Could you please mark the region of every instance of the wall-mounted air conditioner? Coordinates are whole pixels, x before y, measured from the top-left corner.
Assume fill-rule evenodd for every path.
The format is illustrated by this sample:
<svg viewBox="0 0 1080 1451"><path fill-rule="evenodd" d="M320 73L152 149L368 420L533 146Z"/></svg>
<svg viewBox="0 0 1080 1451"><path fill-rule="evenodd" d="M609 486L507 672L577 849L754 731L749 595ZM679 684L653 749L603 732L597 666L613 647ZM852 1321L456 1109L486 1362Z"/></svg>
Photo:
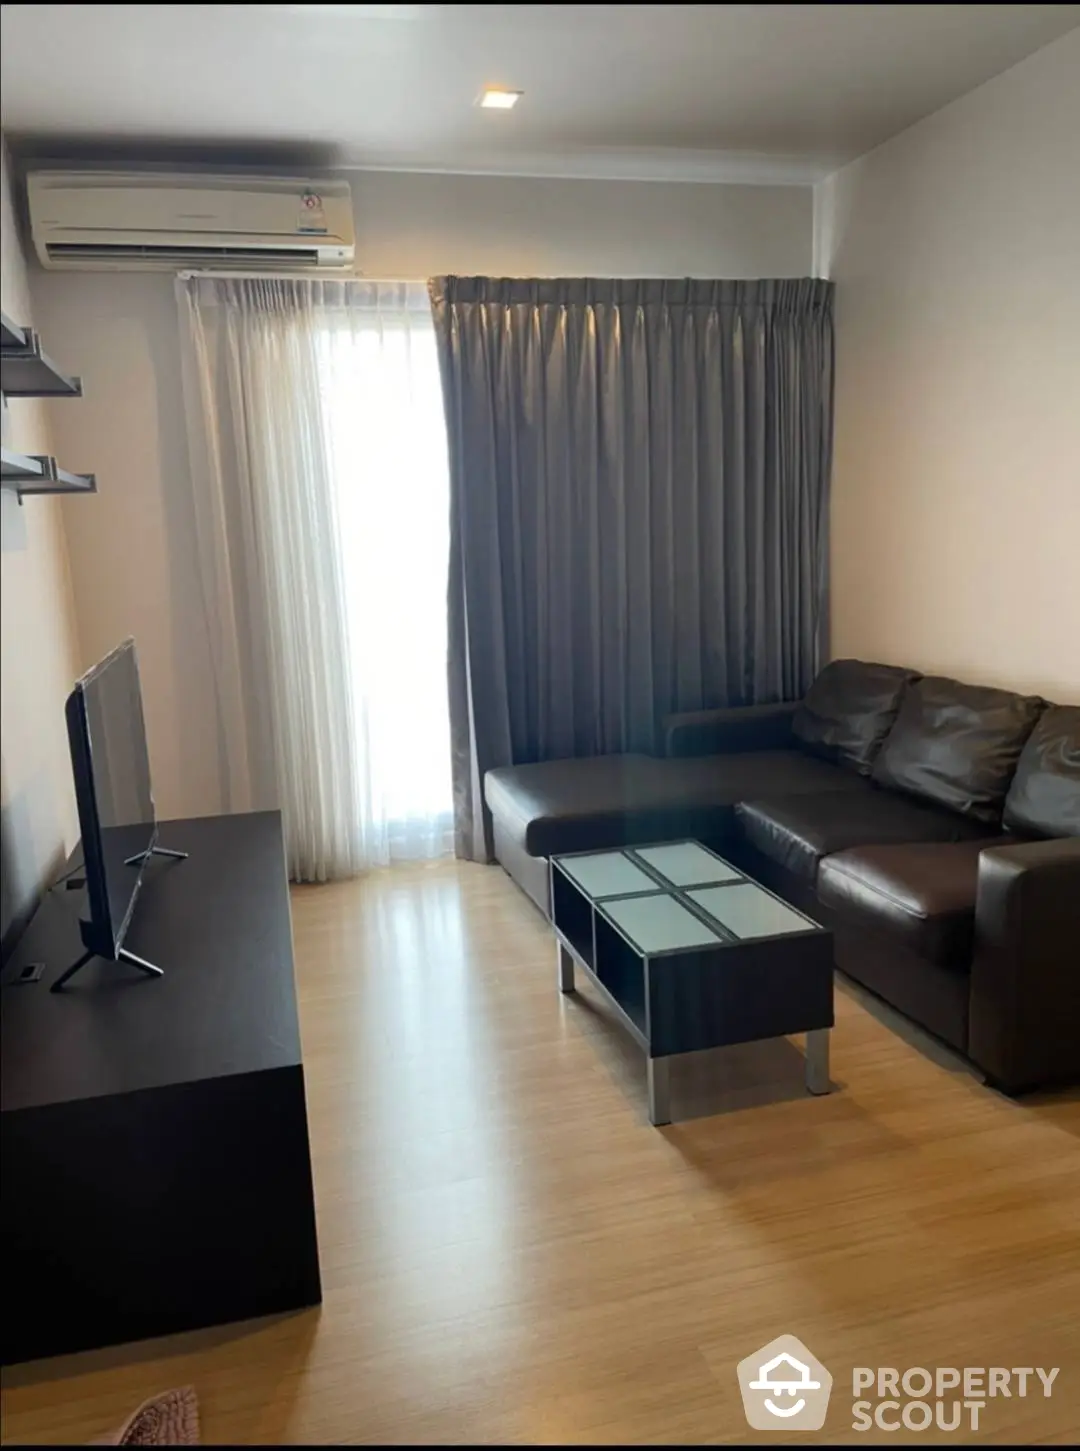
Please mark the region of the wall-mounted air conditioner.
<svg viewBox="0 0 1080 1451"><path fill-rule="evenodd" d="M49 269L178 271L187 268L220 268L263 271L349 271L354 264L354 226L349 186L339 181L184 173L65 171L31 170L27 179L32 240L42 266Z"/></svg>

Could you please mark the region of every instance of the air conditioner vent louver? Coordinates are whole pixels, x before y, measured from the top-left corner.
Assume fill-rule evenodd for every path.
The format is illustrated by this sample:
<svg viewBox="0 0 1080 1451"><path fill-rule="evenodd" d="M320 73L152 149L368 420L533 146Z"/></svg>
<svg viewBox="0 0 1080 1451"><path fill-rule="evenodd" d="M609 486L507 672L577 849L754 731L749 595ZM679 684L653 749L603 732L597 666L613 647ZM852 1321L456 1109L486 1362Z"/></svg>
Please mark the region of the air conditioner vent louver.
<svg viewBox="0 0 1080 1451"><path fill-rule="evenodd" d="M180 271L184 268L215 265L247 270L350 271L354 261L354 226L349 185L336 180L178 172L69 172L44 169L28 173L27 182L32 239L42 267L56 269Z"/></svg>
<svg viewBox="0 0 1080 1451"><path fill-rule="evenodd" d="M250 263L263 266L278 265L296 267L304 264L317 265L319 256L317 249L216 246L188 246L140 244L117 244L105 246L98 244L49 243L48 256L57 260L65 258L109 262L124 258L152 260L156 262L173 263L181 267L203 262L225 261L233 263Z"/></svg>

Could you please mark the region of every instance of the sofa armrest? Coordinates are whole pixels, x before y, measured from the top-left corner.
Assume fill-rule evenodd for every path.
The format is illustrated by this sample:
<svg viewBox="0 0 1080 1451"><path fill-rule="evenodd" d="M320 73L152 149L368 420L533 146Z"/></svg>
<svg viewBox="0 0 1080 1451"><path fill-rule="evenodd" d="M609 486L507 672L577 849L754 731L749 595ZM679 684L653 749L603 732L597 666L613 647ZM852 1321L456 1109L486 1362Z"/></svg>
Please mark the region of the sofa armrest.
<svg viewBox="0 0 1080 1451"><path fill-rule="evenodd" d="M786 748L793 744L791 725L798 701L771 704L717 709L669 715L664 720L664 753L668 758Z"/></svg>
<svg viewBox="0 0 1080 1451"><path fill-rule="evenodd" d="M969 1056L994 1084L1010 1092L1080 1077L1080 838L1064 838L986 848L980 855L969 1011Z"/></svg>

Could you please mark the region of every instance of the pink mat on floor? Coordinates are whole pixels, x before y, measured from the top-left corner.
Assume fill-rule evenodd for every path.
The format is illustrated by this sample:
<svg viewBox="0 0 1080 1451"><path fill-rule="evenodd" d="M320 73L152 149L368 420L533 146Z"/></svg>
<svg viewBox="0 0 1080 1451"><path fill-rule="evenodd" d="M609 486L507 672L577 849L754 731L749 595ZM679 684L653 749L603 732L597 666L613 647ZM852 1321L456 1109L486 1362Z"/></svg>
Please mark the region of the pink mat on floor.
<svg viewBox="0 0 1080 1451"><path fill-rule="evenodd" d="M199 1445L199 1421L197 1397L193 1388L189 1386L168 1391L147 1400L116 1430L95 1439L94 1445L135 1446Z"/></svg>

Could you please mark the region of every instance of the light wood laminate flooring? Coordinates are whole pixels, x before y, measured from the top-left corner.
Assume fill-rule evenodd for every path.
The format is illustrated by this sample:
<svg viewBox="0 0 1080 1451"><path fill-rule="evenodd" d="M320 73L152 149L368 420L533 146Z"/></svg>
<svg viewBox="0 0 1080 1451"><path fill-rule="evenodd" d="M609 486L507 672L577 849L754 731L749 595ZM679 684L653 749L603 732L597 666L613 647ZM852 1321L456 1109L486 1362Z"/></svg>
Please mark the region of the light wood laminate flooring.
<svg viewBox="0 0 1080 1451"><path fill-rule="evenodd" d="M9 1442L83 1442L120 1421L143 1396L189 1382L201 1397L204 1441L242 1443L614 1443L782 1441L746 1428L735 1378L736 1362L784 1331L801 1336L836 1379L826 1431L788 1437L808 1443L905 1440L907 1436L851 1429L851 1366L1060 1366L1053 1395L988 1401L979 1433L955 1432L947 1440L1067 1444L1080 1440L1080 1109L1075 1092L1014 1103L990 1091L945 1052L896 1034L847 989L838 991L829 1098L806 1095L800 1042L762 1043L683 1059L671 1073L675 1124L657 1131L646 1121L643 1059L584 985L574 999L557 993L553 938L541 918L498 868L448 863L380 871L359 882L293 890L294 927L325 1298L322 1309L6 1370L2 1434Z"/></svg>

